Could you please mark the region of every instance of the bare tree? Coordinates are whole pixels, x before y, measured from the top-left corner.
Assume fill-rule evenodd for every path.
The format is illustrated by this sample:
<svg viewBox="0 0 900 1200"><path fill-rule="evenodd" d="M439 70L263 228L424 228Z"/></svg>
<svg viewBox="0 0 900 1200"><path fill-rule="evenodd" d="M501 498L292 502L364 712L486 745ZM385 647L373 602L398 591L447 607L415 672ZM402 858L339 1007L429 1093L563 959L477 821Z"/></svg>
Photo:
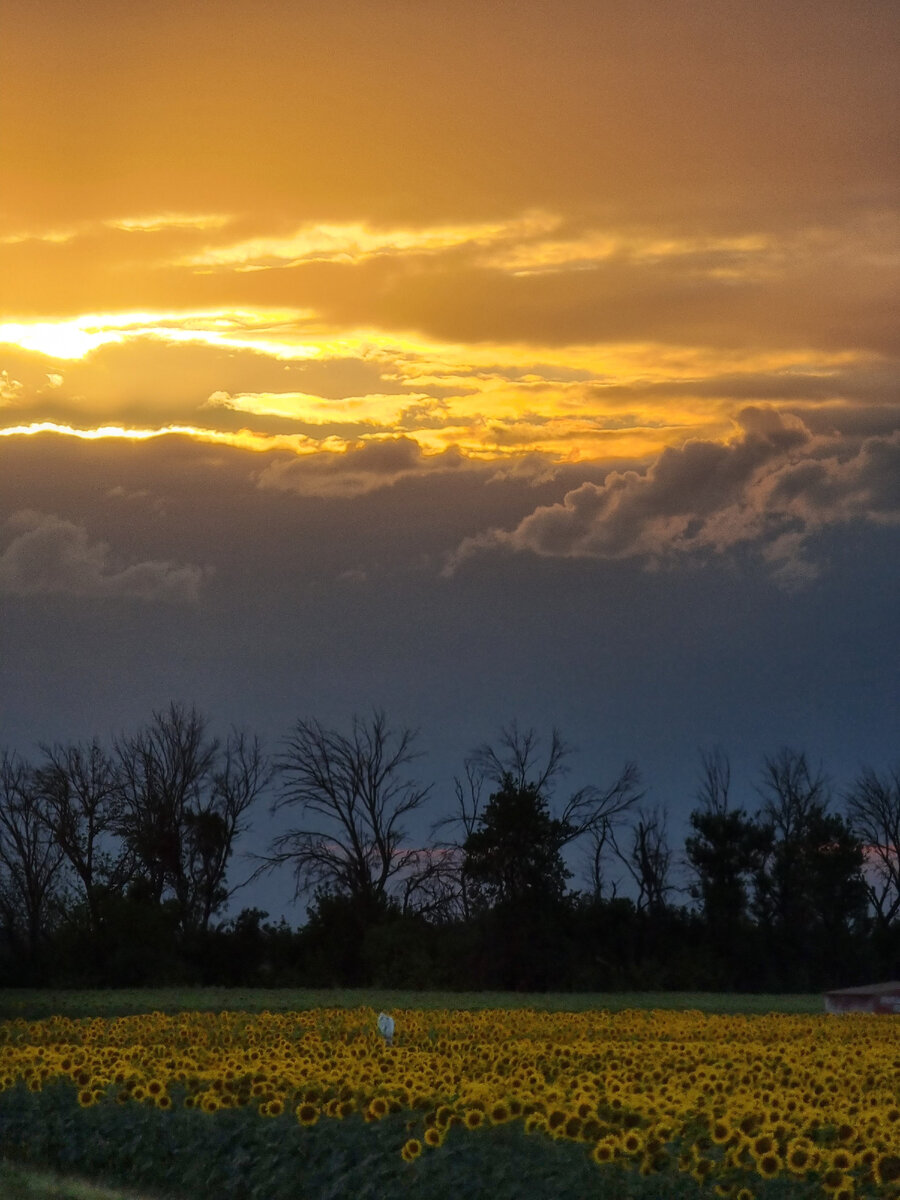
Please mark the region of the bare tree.
<svg viewBox="0 0 900 1200"><path fill-rule="evenodd" d="M701 902L701 910L718 954L732 955L742 924L746 921L750 884L762 865L772 837L741 808L732 807L730 801L731 770L729 760L722 750L718 749L701 753L701 775L697 790L698 807L690 813L689 820L693 833L685 839L686 860L693 877L689 890L691 897Z"/></svg>
<svg viewBox="0 0 900 1200"><path fill-rule="evenodd" d="M596 900L607 899L616 900L620 881L612 878L608 866L611 854L615 854L615 842L614 823L611 819L590 833L587 861L587 872L592 896Z"/></svg>
<svg viewBox="0 0 900 1200"><path fill-rule="evenodd" d="M557 785L569 771L568 760L574 751L554 726L547 748L535 728L522 729L515 720L501 729L495 744L481 743L464 761L465 778L455 780L456 812L439 822L435 829L454 826L462 832L461 840L443 843L449 847L460 847L478 827L483 811L483 795L490 787L523 791L530 788L550 803ZM557 850L587 836L593 844L589 871L599 881L602 871L602 859L611 840L613 828L641 797L639 770L634 762L626 762L619 776L607 787L588 785L576 790L561 804L551 806L551 815L559 834ZM465 874L460 869L457 886L463 917L469 913Z"/></svg>
<svg viewBox="0 0 900 1200"><path fill-rule="evenodd" d="M541 739L534 727L522 731L515 719L509 725L502 728L495 744L483 743L473 750L466 762L466 769L499 786L509 781L513 787L521 789L530 786L543 795L547 795L557 779L568 771L566 759L571 753L571 748L564 741L558 729L553 727L550 744L545 754L541 756Z"/></svg>
<svg viewBox="0 0 900 1200"><path fill-rule="evenodd" d="M880 925L886 929L900 914L900 768L895 768L881 777L869 767L861 772L846 799L846 808L853 830L864 846L867 868L863 875L869 902Z"/></svg>
<svg viewBox="0 0 900 1200"><path fill-rule="evenodd" d="M729 810L729 800L731 781L731 770L729 758L719 746L714 749L700 752L702 773L697 795L703 811L712 816L723 817Z"/></svg>
<svg viewBox="0 0 900 1200"><path fill-rule="evenodd" d="M285 865L292 868L296 897L319 889L369 903L384 901L416 871L420 850L403 848L404 818L423 804L430 788L407 776L407 768L419 756L413 749L416 733L409 729L392 730L383 711L375 711L368 721L354 716L350 734L326 728L314 719L299 720L275 763L281 778L280 792L271 812L290 811L299 814L299 823L275 837L259 871Z"/></svg>
<svg viewBox="0 0 900 1200"><path fill-rule="evenodd" d="M657 806L650 810L640 809L632 828L631 844L626 852L618 851L618 856L629 872L638 890L636 905L638 911L658 912L665 908L669 894L675 888L670 879L672 852L668 841L666 812Z"/></svg>
<svg viewBox="0 0 900 1200"><path fill-rule="evenodd" d="M830 801L828 780L821 770L812 771L805 754L783 746L775 756L765 758L759 791L764 801L763 813L780 839L790 843L804 829L812 816L827 809Z"/></svg>
<svg viewBox="0 0 900 1200"><path fill-rule="evenodd" d="M754 910L763 928L767 930L786 970L802 973L812 963L834 954L839 943L849 945L865 918L866 894L862 871L863 847L844 817L829 812L830 796L827 780L821 770L811 770L804 753L787 748L765 761L760 790L765 802L758 821L763 834L763 854L754 879Z"/></svg>
<svg viewBox="0 0 900 1200"><path fill-rule="evenodd" d="M44 817L56 844L69 864L82 889L91 932L96 933L99 920L98 902L101 889L120 891L132 873L132 859L126 847L114 835L123 814L114 761L95 740L85 745L42 747L44 757L35 774L35 786L43 806Z"/></svg>
<svg viewBox="0 0 900 1200"><path fill-rule="evenodd" d="M230 893L225 885L226 871L236 838L245 828L244 815L267 784L269 771L258 740L234 731L224 746L206 733L206 720L195 709L172 703L167 711L154 712L152 722L132 736L118 740L116 747L118 785L122 806L119 828L156 903L169 893L177 901L182 928L204 929Z"/></svg>
<svg viewBox="0 0 900 1200"><path fill-rule="evenodd" d="M455 811L436 822L432 832L436 834L445 829L455 827L461 833L438 841L437 848L444 857L444 869L441 880L443 889L442 908L449 916L468 921L471 915L470 882L464 868L465 863L464 844L477 828L484 809L485 776L471 755L464 763L464 778L456 777L454 781Z"/></svg>
<svg viewBox="0 0 900 1200"><path fill-rule="evenodd" d="M55 895L63 855L44 819L31 767L15 755L4 752L0 756L0 907L9 939L23 945L29 960L34 961L37 957Z"/></svg>
<svg viewBox="0 0 900 1200"><path fill-rule="evenodd" d="M206 929L212 916L231 895L248 881L230 888L226 886L227 867L236 840L247 828L246 814L267 786L271 778L271 768L258 738L233 729L227 738L217 760L208 794L203 797L198 808L186 814L187 828L185 866L191 885L190 892L200 929Z"/></svg>
<svg viewBox="0 0 900 1200"><path fill-rule="evenodd" d="M447 923L458 917L467 916L465 905L465 877L460 868L462 854L455 847L429 846L416 851L408 871L399 883L400 903L403 914L418 914L436 923Z"/></svg>

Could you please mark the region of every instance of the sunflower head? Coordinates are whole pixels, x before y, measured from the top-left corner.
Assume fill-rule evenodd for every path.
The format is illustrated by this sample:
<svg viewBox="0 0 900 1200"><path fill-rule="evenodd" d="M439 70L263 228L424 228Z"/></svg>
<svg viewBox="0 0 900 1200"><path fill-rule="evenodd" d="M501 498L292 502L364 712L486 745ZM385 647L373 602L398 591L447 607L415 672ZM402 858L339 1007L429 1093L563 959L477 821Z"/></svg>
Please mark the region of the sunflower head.
<svg viewBox="0 0 900 1200"><path fill-rule="evenodd" d="M821 1178L821 1188L832 1197L834 1197L851 1183L852 1186L852 1179L839 1169L831 1166L824 1174Z"/></svg>
<svg viewBox="0 0 900 1200"><path fill-rule="evenodd" d="M713 1122L710 1132L710 1136L713 1142L718 1145L724 1145L729 1142L734 1132L730 1124L725 1120L720 1118Z"/></svg>
<svg viewBox="0 0 900 1200"><path fill-rule="evenodd" d="M407 1162L411 1162L418 1158L422 1152L422 1142L415 1138L411 1138L406 1141L401 1151L402 1158Z"/></svg>
<svg viewBox="0 0 900 1200"><path fill-rule="evenodd" d="M295 1114L297 1119L300 1124L308 1127L314 1125L319 1118L319 1110L313 1103L306 1101L295 1108Z"/></svg>
<svg viewBox="0 0 900 1200"><path fill-rule="evenodd" d="M602 1139L593 1146L591 1153L591 1157L593 1161L599 1164L610 1162L615 1158L616 1150L614 1143L609 1139Z"/></svg>
<svg viewBox="0 0 900 1200"><path fill-rule="evenodd" d="M776 1177L782 1169L783 1164L778 1154L772 1150L758 1157L757 1162L757 1172L763 1179L771 1179Z"/></svg>
<svg viewBox="0 0 900 1200"><path fill-rule="evenodd" d="M877 1158L873 1165L873 1172L876 1182L880 1186L897 1183L900 1179L900 1156L892 1154L885 1154Z"/></svg>

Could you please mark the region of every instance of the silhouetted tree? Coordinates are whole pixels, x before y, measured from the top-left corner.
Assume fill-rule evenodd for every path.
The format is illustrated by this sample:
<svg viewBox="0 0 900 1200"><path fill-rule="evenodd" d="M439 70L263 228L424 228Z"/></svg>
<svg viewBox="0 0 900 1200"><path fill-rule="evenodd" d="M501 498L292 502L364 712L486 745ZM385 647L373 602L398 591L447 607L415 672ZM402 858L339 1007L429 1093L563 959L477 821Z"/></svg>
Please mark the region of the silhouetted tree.
<svg viewBox="0 0 900 1200"><path fill-rule="evenodd" d="M650 810L641 808L632 824L630 846L620 856L637 888L636 911L658 914L666 907L668 898L673 888L670 877L673 853L668 840L666 812L657 806Z"/></svg>
<svg viewBox="0 0 900 1200"><path fill-rule="evenodd" d="M729 807L730 763L720 750L702 756L703 773L698 791L699 807L691 812L689 819L694 834L685 841L686 857L696 876L691 894L701 902L701 913L711 933L715 947L723 951L732 944L748 915L752 877L762 864L762 856L767 840L757 824L743 809Z"/></svg>
<svg viewBox="0 0 900 1200"><path fill-rule="evenodd" d="M854 832L864 846L867 868L864 877L869 902L882 930L887 930L900 916L900 768L896 768L881 776L869 767L860 773L846 799L847 813Z"/></svg>
<svg viewBox="0 0 900 1200"><path fill-rule="evenodd" d="M272 771L258 737L232 728L217 757L209 791L198 809L187 813L187 849L186 862L194 908L199 914L199 928L207 930L211 918L245 881L230 888L226 886L227 869L236 839L248 828L247 814L269 784Z"/></svg>
<svg viewBox="0 0 900 1200"><path fill-rule="evenodd" d="M535 784L521 785L509 774L503 779L501 788L491 796L474 829L465 839L463 875L470 883L478 904L490 908L505 906L520 908L561 900L570 874L563 861L561 850L571 837L571 828L562 820L551 817L546 802Z"/></svg>
<svg viewBox="0 0 900 1200"><path fill-rule="evenodd" d="M32 767L16 755L4 751L0 757L0 909L8 939L34 971L37 965L41 946L47 931L60 874L63 855L43 817Z"/></svg>
<svg viewBox="0 0 900 1200"><path fill-rule="evenodd" d="M285 865L293 871L296 896L315 893L353 898L366 912L392 894L392 889L417 869L417 849L403 847L405 817L422 805L430 789L407 775L405 770L419 755L412 749L416 734L409 729L391 730L384 712L376 711L368 721L355 717L349 734L326 728L314 719L299 720L275 763L281 779L280 791L271 812L290 811L299 814L299 823L276 836L259 870Z"/></svg>
<svg viewBox="0 0 900 1200"><path fill-rule="evenodd" d="M843 818L828 812L829 794L825 775L811 770L804 754L784 748L775 757L765 759L761 789L764 803L759 820L765 839L764 859L755 876L754 908L759 921L768 932L783 973L783 985L807 987L817 984L826 972L852 971L853 934L861 930L865 919L866 892L861 870L864 857L860 842Z"/></svg>
<svg viewBox="0 0 900 1200"><path fill-rule="evenodd" d="M558 781L569 771L568 760L574 750L563 739L558 729L552 729L549 748L543 754L541 738L533 727L522 731L515 720L502 729L496 745L485 743L476 748L468 761L475 778L480 776L500 787L512 786L520 789L530 786L550 803ZM568 843L605 825L630 808L639 798L639 773L635 763L627 762L617 778L609 786L586 785L570 794L555 816L567 830Z"/></svg>
<svg viewBox="0 0 900 1200"><path fill-rule="evenodd" d="M205 930L213 913L219 910L229 895L225 882L228 862L237 836L246 828L245 814L268 783L269 770L258 740L235 730L223 745L206 734L206 720L195 710L173 702L165 712L154 712L152 723L116 744L116 771L122 811L118 826L152 898L158 903L169 893L176 899L182 930Z"/></svg>
<svg viewBox="0 0 900 1200"><path fill-rule="evenodd" d="M498 791L493 793L463 845L463 875L473 912L480 918L486 941L487 980L505 987L545 987L559 973L558 953L562 938L564 897L568 872L560 852L573 833L565 821L551 816L546 801L535 784L520 785L512 775L505 775Z"/></svg>
<svg viewBox="0 0 900 1200"><path fill-rule="evenodd" d="M113 760L97 741L84 745L42 747L44 758L35 772L35 788L42 804L43 815L55 843L64 856L81 891L90 935L98 933L102 897L109 892L120 893L133 872L133 859L115 833L122 819L122 802Z"/></svg>
<svg viewBox="0 0 900 1200"><path fill-rule="evenodd" d="M515 720L502 729L495 744L482 743L465 759L464 778L455 780L456 812L437 823L436 830L455 826L463 834L458 840L442 843L457 866L457 894L464 919L470 913L469 878L462 870L465 855L452 856L452 850L460 848L478 827L483 814L483 796L490 784L502 792L531 790L547 807L547 814L557 822L558 850L583 838L592 840L595 849L606 845L612 828L640 797L638 769L633 762L627 762L618 777L607 787L588 785L574 791L559 806L553 803L554 789L568 770L568 759L573 751L556 728L552 729L549 746L544 752L540 735L532 728L521 730ZM595 862L599 872L599 853L595 853Z"/></svg>

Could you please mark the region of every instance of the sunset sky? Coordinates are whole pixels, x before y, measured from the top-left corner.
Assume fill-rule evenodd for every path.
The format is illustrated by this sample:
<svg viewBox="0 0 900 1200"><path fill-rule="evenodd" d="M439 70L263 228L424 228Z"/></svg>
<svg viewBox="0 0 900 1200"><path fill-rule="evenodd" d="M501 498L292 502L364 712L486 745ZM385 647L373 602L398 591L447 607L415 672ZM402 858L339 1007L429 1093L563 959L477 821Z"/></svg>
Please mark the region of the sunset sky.
<svg viewBox="0 0 900 1200"><path fill-rule="evenodd" d="M606 780L635 758L652 802L669 806L673 835L693 803L699 748L721 745L732 757L750 806L761 757L788 743L822 762L840 791L861 767L900 763L900 87L900 9L894 0L565 0L402 2L4 0L0 35L0 745L31 755L39 743L129 731L174 698L198 704L216 729L247 724L273 747L300 715L340 724L379 705L399 724L421 727L421 776L434 780L433 816L448 808L464 753L510 720L561 730L576 747L571 781Z"/></svg>

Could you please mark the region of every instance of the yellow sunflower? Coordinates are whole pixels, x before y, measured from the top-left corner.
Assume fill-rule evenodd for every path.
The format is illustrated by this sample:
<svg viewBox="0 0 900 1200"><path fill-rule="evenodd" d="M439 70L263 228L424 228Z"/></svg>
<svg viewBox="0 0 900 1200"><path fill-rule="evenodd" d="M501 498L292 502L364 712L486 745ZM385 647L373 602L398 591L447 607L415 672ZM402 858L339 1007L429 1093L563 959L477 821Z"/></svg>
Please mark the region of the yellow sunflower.
<svg viewBox="0 0 900 1200"><path fill-rule="evenodd" d="M597 1142L591 1150L591 1157L594 1162L601 1164L613 1161L616 1155L616 1146L612 1139L604 1138Z"/></svg>
<svg viewBox="0 0 900 1200"><path fill-rule="evenodd" d="M896 1184L900 1179L900 1156L893 1154L883 1154L874 1161L872 1168L876 1183L880 1186L884 1186L888 1184Z"/></svg>
<svg viewBox="0 0 900 1200"><path fill-rule="evenodd" d="M415 1138L410 1138L404 1145L401 1151L401 1155L404 1161L410 1162L418 1158L422 1152L422 1142Z"/></svg>
<svg viewBox="0 0 900 1200"><path fill-rule="evenodd" d="M848 1186L852 1186L852 1178L838 1168L832 1167L821 1178L821 1186L823 1190L831 1196L834 1197Z"/></svg>
<svg viewBox="0 0 900 1200"><path fill-rule="evenodd" d="M763 1154L757 1158L756 1169L757 1173L764 1179L770 1179L774 1178L782 1171L784 1164L779 1155L774 1150Z"/></svg>

